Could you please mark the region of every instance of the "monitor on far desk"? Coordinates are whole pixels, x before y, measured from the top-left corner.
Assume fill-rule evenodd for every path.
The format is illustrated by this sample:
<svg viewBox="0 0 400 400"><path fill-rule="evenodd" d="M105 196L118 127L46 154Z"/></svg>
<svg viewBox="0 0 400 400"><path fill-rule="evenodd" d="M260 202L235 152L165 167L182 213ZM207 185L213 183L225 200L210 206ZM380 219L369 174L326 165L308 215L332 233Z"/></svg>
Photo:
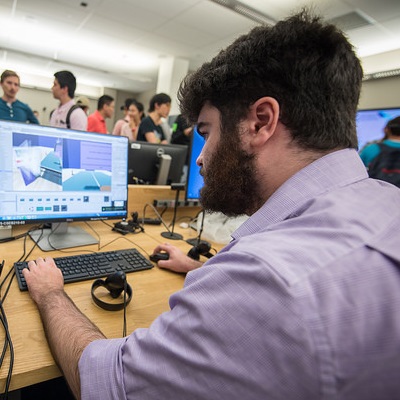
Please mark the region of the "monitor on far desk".
<svg viewBox="0 0 400 400"><path fill-rule="evenodd" d="M36 241L43 251L98 243L97 239L81 228L68 226L67 222L126 218L128 201L127 172L127 155L128 141L125 137L92 133L67 129L5 121L0 121L0 225L4 227L29 224L51 224L51 229L38 229L30 232L31 238Z"/></svg>
<svg viewBox="0 0 400 400"><path fill-rule="evenodd" d="M181 182L182 175L188 149L187 146L174 144L158 144L138 141L129 143L128 159L128 184L149 184L168 185Z"/></svg>

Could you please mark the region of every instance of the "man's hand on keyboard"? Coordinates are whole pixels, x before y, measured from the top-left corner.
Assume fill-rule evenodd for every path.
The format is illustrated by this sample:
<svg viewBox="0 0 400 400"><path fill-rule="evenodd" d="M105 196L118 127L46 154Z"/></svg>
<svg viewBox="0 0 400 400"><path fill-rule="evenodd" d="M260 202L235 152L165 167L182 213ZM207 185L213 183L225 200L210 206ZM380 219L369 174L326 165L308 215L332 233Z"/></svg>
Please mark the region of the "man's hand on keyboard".
<svg viewBox="0 0 400 400"><path fill-rule="evenodd" d="M51 257L46 257L45 259L39 258L35 261L29 261L28 268L24 268L23 273L25 279L31 296L35 303L39 305L41 302L45 301L46 296L55 291L63 291L64 281L62 273Z"/></svg>

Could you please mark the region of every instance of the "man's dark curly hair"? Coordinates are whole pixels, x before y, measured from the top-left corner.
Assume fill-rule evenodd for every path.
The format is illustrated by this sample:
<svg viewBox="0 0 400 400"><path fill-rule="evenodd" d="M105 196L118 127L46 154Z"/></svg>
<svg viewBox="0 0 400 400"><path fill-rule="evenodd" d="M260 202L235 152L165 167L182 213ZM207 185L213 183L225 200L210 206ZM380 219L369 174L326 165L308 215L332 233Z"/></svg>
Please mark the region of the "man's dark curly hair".
<svg viewBox="0 0 400 400"><path fill-rule="evenodd" d="M343 148L357 148L357 141L355 119L363 73L362 68L352 46L341 31L333 25L323 23L320 17L311 15L306 9L299 13L272 26L259 26L239 38L214 58L184 79L179 90L178 95L182 114L192 123L196 123L199 114L204 104L208 102L220 111L223 132L228 132L235 128L239 122L245 118L251 105L261 97L268 96L275 98L280 105L280 120L290 131L295 142L302 148L322 151Z"/></svg>

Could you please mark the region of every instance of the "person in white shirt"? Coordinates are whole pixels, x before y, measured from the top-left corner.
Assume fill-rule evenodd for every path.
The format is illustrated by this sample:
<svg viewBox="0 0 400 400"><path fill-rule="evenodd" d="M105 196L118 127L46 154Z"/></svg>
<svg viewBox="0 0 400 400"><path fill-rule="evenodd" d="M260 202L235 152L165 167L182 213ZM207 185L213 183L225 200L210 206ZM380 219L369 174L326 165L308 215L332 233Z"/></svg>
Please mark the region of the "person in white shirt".
<svg viewBox="0 0 400 400"><path fill-rule="evenodd" d="M60 101L59 105L51 114L50 121L50 125L56 127L62 127L77 130L87 130L87 114L82 109L82 108L75 104L74 97L76 86L76 77L69 71L64 71L55 72L54 77L55 77L52 89L53 97Z"/></svg>

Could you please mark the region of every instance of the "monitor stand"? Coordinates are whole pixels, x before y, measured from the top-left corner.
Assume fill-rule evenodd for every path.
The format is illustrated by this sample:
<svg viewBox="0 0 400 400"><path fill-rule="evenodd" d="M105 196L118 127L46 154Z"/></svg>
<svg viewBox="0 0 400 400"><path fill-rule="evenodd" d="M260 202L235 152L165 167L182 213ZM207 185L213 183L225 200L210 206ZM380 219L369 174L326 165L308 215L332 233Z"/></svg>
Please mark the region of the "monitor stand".
<svg viewBox="0 0 400 400"><path fill-rule="evenodd" d="M11 240L12 240L12 226L10 225L6 226L0 226L0 240L6 241Z"/></svg>
<svg viewBox="0 0 400 400"><path fill-rule="evenodd" d="M98 243L98 239L94 237L81 228L69 226L67 222L60 223L51 223L51 229L40 229L29 232L29 234L33 241L44 251L49 251L67 248L96 244Z"/></svg>
<svg viewBox="0 0 400 400"><path fill-rule="evenodd" d="M167 184L170 167L172 159L170 155L166 154L161 155L159 162L160 161L159 165L158 172L155 184L158 185L165 185Z"/></svg>

